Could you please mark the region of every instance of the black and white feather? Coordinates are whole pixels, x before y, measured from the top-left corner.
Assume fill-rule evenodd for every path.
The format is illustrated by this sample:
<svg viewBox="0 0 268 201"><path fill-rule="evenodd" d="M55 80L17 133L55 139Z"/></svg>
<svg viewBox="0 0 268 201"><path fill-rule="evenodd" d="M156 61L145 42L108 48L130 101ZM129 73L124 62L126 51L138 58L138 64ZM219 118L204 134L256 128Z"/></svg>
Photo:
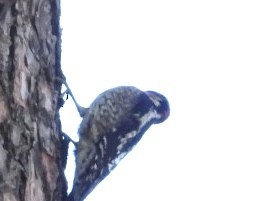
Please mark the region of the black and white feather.
<svg viewBox="0 0 268 201"><path fill-rule="evenodd" d="M149 91L144 92L134 87L128 86L121 86L106 91L99 95L87 110L81 123L79 130L80 139L77 145L76 156L76 168L73 188L69 196L69 201L82 201L96 186L103 179L115 168L118 163L133 147L140 140L144 133L151 125L163 122L169 115L169 104L166 98L157 92Z"/></svg>

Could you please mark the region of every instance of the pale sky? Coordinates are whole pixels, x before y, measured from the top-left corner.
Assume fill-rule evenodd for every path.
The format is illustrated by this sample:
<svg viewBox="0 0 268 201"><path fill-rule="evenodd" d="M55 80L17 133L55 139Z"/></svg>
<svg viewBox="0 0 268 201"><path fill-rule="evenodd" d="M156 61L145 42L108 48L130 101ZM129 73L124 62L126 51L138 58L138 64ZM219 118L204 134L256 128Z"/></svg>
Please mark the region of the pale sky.
<svg viewBox="0 0 268 201"><path fill-rule="evenodd" d="M268 22L267 1L225 1L172 1L144 0L128 1L108 0L98 1L80 0L74 1L62 0L62 67L72 91L81 105L87 108L97 95L107 89L122 85L132 85L144 90L155 90L165 95L170 102L171 114L166 122L151 127L131 153L125 157L115 170L87 197L87 201L102 201L106 200L125 201L149 200L182 201L209 201L268 200L268 54ZM72 138L77 139L77 129L81 120L70 98L62 109L61 114L64 132L68 133ZM71 189L74 158L69 157L67 174Z"/></svg>

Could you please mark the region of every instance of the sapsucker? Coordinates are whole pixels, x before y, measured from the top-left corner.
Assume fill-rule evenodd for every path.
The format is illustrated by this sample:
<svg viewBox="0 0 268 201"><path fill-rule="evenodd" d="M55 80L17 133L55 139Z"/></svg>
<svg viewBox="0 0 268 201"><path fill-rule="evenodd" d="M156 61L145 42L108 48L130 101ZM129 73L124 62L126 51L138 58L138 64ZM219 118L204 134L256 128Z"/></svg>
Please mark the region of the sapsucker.
<svg viewBox="0 0 268 201"><path fill-rule="evenodd" d="M99 95L85 112L78 132L80 137L76 149L76 164L75 177L73 183L73 188L68 197L68 201L82 201L98 184L102 180L109 174L118 163L133 147L141 138L146 130L153 124L161 123L168 118L170 110L168 100L162 95L153 91L143 91L131 86L121 86L106 91Z"/></svg>

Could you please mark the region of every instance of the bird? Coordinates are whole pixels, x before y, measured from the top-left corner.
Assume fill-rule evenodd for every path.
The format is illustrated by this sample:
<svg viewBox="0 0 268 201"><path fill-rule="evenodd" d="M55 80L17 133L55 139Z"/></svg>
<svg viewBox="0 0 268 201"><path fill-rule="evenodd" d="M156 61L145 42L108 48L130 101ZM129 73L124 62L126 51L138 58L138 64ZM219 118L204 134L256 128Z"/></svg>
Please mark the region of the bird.
<svg viewBox="0 0 268 201"><path fill-rule="evenodd" d="M83 201L94 189L117 165L132 149L140 140L149 127L154 124L158 124L163 122L170 116L170 109L168 99L163 95L154 91L143 91L133 86L121 86L109 89L100 94L90 105L87 109L78 105L67 84L66 86L75 103L82 120L78 130L79 140L76 144L75 157L76 167L72 190L68 196L68 201Z"/></svg>

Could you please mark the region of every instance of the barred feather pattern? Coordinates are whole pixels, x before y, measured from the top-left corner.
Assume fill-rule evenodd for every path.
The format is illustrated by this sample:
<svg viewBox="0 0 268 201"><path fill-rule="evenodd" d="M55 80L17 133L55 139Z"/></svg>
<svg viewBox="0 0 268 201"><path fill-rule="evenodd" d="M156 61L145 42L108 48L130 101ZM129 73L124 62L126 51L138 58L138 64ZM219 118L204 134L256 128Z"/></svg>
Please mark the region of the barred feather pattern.
<svg viewBox="0 0 268 201"><path fill-rule="evenodd" d="M76 167L75 176L73 184L73 188L69 196L69 201L82 201L116 166L120 161L136 144L141 138L146 130L154 123L160 123L167 119L169 115L169 104L166 98L162 95L156 92L150 91L144 92L132 86L121 86L106 91L99 95L90 106L82 121L78 132L80 136L76 152Z"/></svg>

